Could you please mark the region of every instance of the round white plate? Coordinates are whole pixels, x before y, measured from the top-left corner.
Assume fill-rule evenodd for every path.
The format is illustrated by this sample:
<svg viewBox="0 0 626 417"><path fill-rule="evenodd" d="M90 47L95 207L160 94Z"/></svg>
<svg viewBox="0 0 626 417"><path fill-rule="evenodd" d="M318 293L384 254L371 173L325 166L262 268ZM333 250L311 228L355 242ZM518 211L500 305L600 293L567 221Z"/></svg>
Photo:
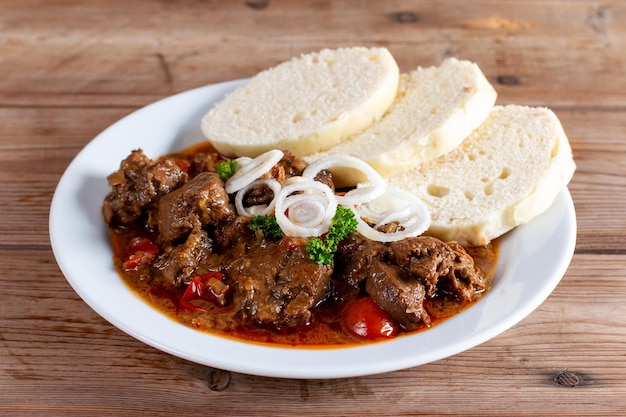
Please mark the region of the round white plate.
<svg viewBox="0 0 626 417"><path fill-rule="evenodd" d="M427 331L382 342L355 347L316 349L271 347L231 340L196 331L166 317L131 293L114 270L109 239L101 215L101 206L108 189L106 178L134 148L142 148L148 156L155 157L180 149L201 139L199 125L202 117L214 103L246 80L239 80L195 89L158 101L131 114L109 127L94 139L77 155L60 180L53 199L50 212L50 238L57 262L70 284L82 299L101 316L126 333L158 349L194 362L231 371L266 376L294 378L337 378L379 373L412 367L441 359L469 349L494 337L516 324L541 304L554 289L564 274L573 255L576 237L576 222L573 201L565 187L548 211L527 225L517 228L502 239L499 260L493 287L489 293L471 308Z"/></svg>

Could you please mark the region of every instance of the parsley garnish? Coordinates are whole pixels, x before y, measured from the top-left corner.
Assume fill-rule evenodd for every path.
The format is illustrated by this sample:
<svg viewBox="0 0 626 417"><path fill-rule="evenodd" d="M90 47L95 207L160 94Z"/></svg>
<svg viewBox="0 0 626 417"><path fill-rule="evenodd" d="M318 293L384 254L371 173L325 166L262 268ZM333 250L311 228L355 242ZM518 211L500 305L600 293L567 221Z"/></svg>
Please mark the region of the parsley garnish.
<svg viewBox="0 0 626 417"><path fill-rule="evenodd" d="M338 244L356 230L357 222L353 211L340 205L331 221L331 225L328 232L323 238L317 237L312 239L307 242L306 249L311 260L316 263L326 265L333 263L334 255L338 248Z"/></svg>
<svg viewBox="0 0 626 417"><path fill-rule="evenodd" d="M263 215L259 215L252 218L249 223L249 228L253 231L258 232L262 232L264 237L273 240L277 240L281 238L283 234L281 229L276 220L274 216Z"/></svg>
<svg viewBox="0 0 626 417"><path fill-rule="evenodd" d="M227 160L218 164L217 169L216 167L216 172L223 181L225 181L234 175L236 171L237 167L237 162L234 158L230 160Z"/></svg>

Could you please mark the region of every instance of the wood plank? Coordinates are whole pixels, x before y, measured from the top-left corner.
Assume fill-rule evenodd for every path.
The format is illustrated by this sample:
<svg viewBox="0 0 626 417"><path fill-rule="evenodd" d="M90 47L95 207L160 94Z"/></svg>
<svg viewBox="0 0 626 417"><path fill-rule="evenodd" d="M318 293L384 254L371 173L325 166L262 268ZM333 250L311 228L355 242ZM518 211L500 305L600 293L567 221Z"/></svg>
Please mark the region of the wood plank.
<svg viewBox="0 0 626 417"><path fill-rule="evenodd" d="M0 248L14 248L22 245L44 248L49 248L48 227L48 214L54 190L65 168L84 146L110 124L129 113L133 109L53 108L0 108L0 198Z"/></svg>
<svg viewBox="0 0 626 417"><path fill-rule="evenodd" d="M170 2L135 1L133 7L143 20L127 15L125 2L100 0L73 7L60 2L44 9L29 7L29 2L4 2L3 9L7 11L0 20L6 34L0 43L0 73L11 75L0 78L0 105L21 105L27 102L44 104L69 102L99 104L144 104L160 97L206 84L251 76L263 69L301 53L323 48L359 44L389 46L403 71L439 63L447 55L477 61L498 89L501 101L548 105L625 106L626 79L621 74L626 62L623 51L624 26L617 23L626 16L626 4L614 1L602 6L579 1L508 1L504 5L496 1L413 2L409 8L393 2L282 2L275 12L274 5L263 8L249 7L245 3L176 1Z"/></svg>

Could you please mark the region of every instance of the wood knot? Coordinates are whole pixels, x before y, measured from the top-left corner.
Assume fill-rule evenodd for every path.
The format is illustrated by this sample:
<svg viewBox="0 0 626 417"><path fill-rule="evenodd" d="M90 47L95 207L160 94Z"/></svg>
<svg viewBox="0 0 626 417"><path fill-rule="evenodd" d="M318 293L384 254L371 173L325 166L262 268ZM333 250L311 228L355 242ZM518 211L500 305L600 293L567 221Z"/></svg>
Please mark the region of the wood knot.
<svg viewBox="0 0 626 417"><path fill-rule="evenodd" d="M499 75L501 76L497 76L496 80L498 84L505 85L517 85L521 84L521 79L518 77L514 75Z"/></svg>
<svg viewBox="0 0 626 417"><path fill-rule="evenodd" d="M390 15L390 19L395 22L400 23L415 23L419 21L419 19L418 15L412 12L408 12L404 11L405 12L399 12L393 13Z"/></svg>
<svg viewBox="0 0 626 417"><path fill-rule="evenodd" d="M601 6L595 3L589 12L587 16L586 22L589 27L595 32L599 34L605 34L606 30L607 21L609 16L609 12L606 7Z"/></svg>
<svg viewBox="0 0 626 417"><path fill-rule="evenodd" d="M213 391L220 392L225 390L229 387L231 380L231 374L230 372L218 369L212 369L208 376L208 385L209 389Z"/></svg>
<svg viewBox="0 0 626 417"><path fill-rule="evenodd" d="M249 7L258 10L264 9L268 7L270 2L269 0L249 0L244 3Z"/></svg>
<svg viewBox="0 0 626 417"><path fill-rule="evenodd" d="M555 380L559 385L567 387L574 387L578 386L581 382L581 377L577 373L570 371L563 371L558 374L555 378Z"/></svg>

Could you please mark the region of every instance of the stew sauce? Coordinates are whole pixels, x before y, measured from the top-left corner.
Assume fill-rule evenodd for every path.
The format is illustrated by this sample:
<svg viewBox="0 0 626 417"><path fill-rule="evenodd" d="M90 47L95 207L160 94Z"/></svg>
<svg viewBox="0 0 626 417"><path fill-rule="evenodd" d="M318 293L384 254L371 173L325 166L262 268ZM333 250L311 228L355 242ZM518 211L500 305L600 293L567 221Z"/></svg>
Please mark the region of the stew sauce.
<svg viewBox="0 0 626 417"><path fill-rule="evenodd" d="M174 320L195 329L224 337L264 344L298 347L331 347L365 343L428 329L457 314L478 301L491 286L497 262L497 240L486 246L465 248L483 279L483 286L474 292L471 300L461 300L446 290L423 299L423 306L429 318L428 324L408 329L397 323L383 310L383 315L395 323L392 336L363 338L347 327L346 313L350 307L356 316L371 314L353 308L355 299L368 298L364 284L348 285L334 277L342 265L348 269L347 262L336 261L330 288L311 310L312 314L305 324L291 326L259 324L259 320L250 320L250 316L242 313L242 304L235 288L245 287L232 281L236 271L232 259L244 257L251 250L267 249L281 254L303 243L287 238L272 244L250 238L251 243L243 244L230 238L228 245L221 248L213 247L197 257L203 261L193 266L192 275L180 281L162 279L155 275L154 271L168 268L162 266L164 254L176 252L176 245L188 244L190 238L180 237L166 244L161 242L157 224L154 201L138 210L134 208L120 208L119 199L106 198L104 211L109 230L115 266L124 283L136 294L154 308ZM159 158L170 162L165 164L167 171L181 169L187 177L192 178L202 171L212 171L222 158L209 146L202 145ZM142 159L134 168L123 167L108 178L115 192L122 182L122 172L127 179L146 169L146 160ZM121 210L125 213L138 213L134 219L120 221L121 214L110 213ZM137 204L135 197L123 196L123 205ZM171 191L182 187L177 183L170 186ZM124 186L125 190L138 188L136 184L131 187ZM204 229L218 230L217 225ZM348 268L356 269L351 263Z"/></svg>

